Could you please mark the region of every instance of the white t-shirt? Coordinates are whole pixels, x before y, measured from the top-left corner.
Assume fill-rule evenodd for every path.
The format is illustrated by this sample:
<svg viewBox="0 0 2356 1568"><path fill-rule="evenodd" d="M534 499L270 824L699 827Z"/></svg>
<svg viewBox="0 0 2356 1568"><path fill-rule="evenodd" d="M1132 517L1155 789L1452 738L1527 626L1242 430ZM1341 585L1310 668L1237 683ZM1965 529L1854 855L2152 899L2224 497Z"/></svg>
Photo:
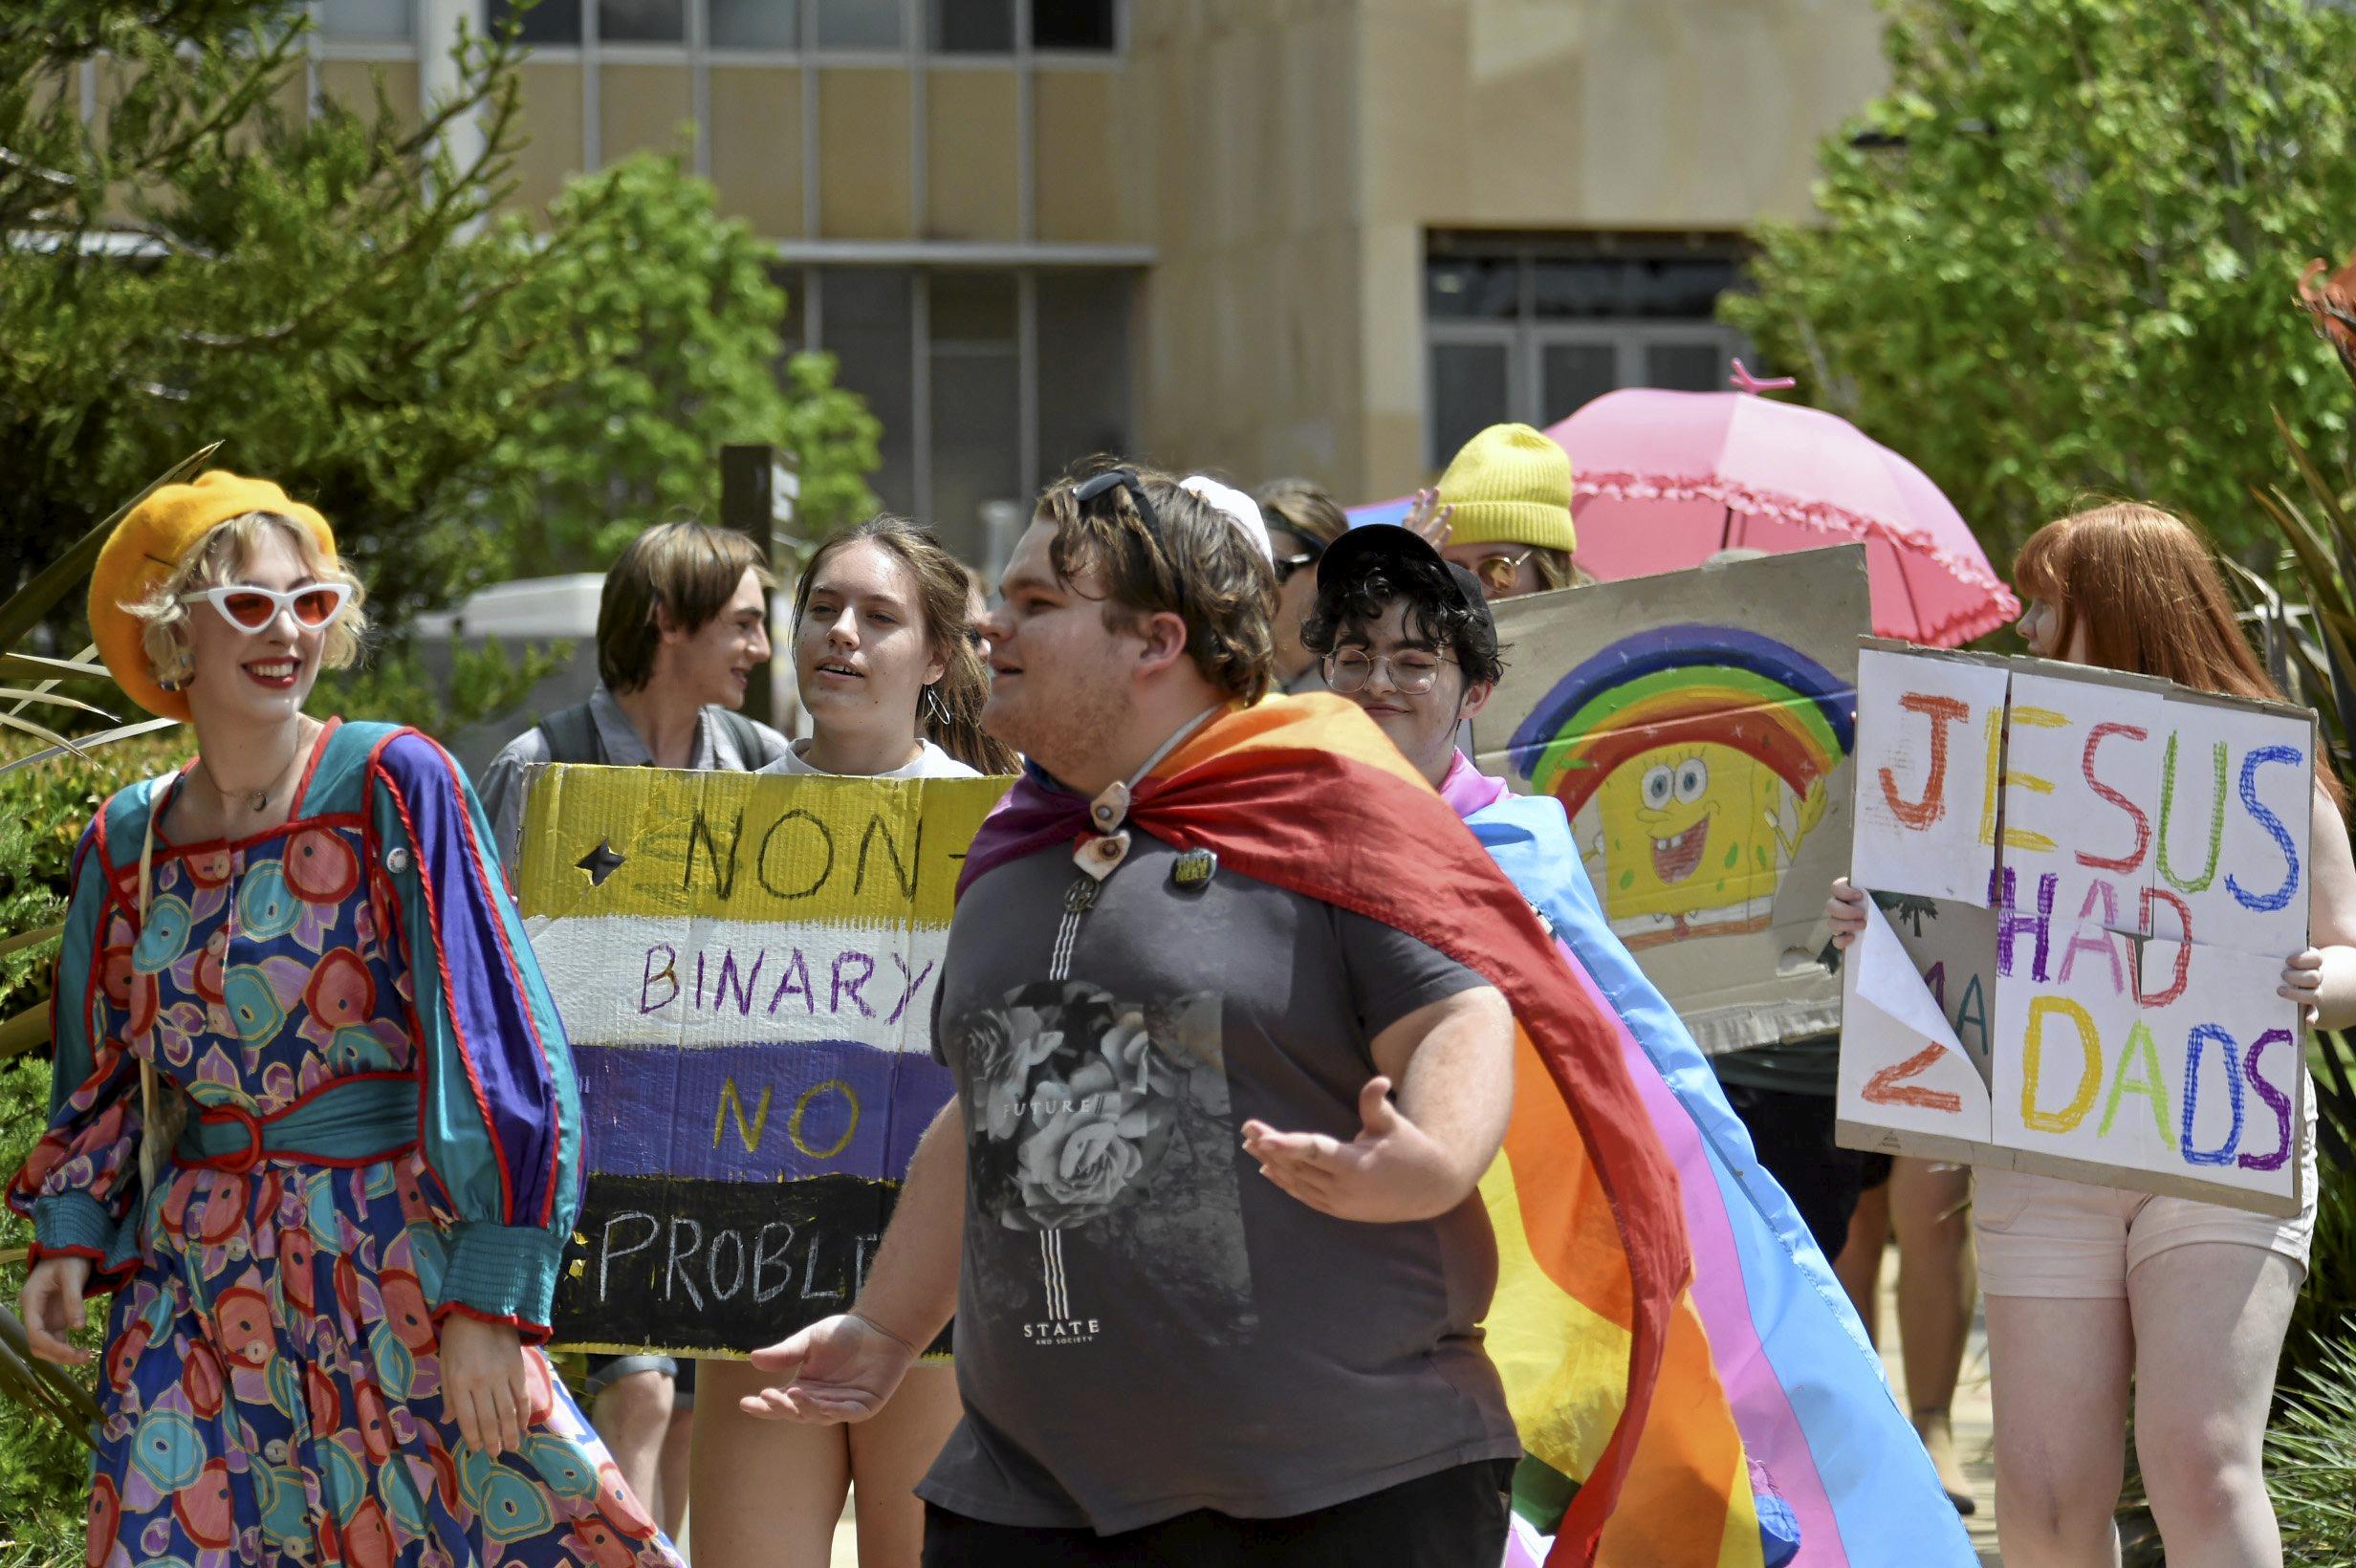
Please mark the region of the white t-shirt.
<svg viewBox="0 0 2356 1568"><path fill-rule="evenodd" d="M929 740L920 740L920 751L911 761L897 769L867 776L897 779L937 777L979 777L979 772L952 757ZM809 763L802 753L813 744L809 738L793 741L779 757L758 771L762 773L834 776Z"/></svg>

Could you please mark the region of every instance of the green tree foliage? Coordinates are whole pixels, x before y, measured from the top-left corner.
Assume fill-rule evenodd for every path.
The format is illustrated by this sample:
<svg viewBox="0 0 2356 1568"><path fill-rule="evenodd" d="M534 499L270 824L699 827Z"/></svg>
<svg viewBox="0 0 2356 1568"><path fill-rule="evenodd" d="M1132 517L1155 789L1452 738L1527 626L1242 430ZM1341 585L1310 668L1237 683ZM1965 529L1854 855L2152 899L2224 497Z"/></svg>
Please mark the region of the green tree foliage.
<svg viewBox="0 0 2356 1568"><path fill-rule="evenodd" d="M706 500L720 441L807 438L815 489L844 512L862 502L874 427L819 361L795 366L785 388L746 369L774 359L782 297L759 274L749 237L712 214L709 193L664 161L635 163L578 181L545 213L508 212L521 126L514 44L473 36L461 49L459 90L424 119L379 90L373 102L303 105L302 6L284 0L11 0L0 16L0 590L32 576L50 552L181 452L222 437L224 465L274 476L330 515L387 625L515 566L518 545L542 564L595 566L601 530L655 505ZM461 116L481 125L480 154L456 164L441 133ZM481 525L526 516L530 496L557 509L546 527L520 534ZM603 462L616 483L608 490L578 482L583 467ZM100 112L83 119L86 79Z"/></svg>
<svg viewBox="0 0 2356 1568"><path fill-rule="evenodd" d="M514 542L513 570L524 576L608 563L645 521L679 513L716 517L719 495L717 446L730 442L764 441L795 451L804 475L798 529L811 536L875 506L862 477L877 466L880 427L855 395L833 388L833 357L801 353L786 358L776 328L785 316L786 294L771 278L774 255L741 223L720 217L711 186L686 175L676 158L644 153L572 185L553 206L556 228L585 225L584 242L532 279L524 300L535 313L560 322L588 369L580 379L524 413L491 455L504 488L486 498L485 515Z"/></svg>
<svg viewBox="0 0 2356 1568"><path fill-rule="evenodd" d="M2345 69L2356 54L2356 13L2305 0L1886 0L1891 87L1822 145L1812 219L1760 229L1753 294L1729 296L1723 315L1802 380L1800 393L1917 459L1998 555L2089 490L2147 497L2192 514L2236 551L2266 537L2249 488L2291 479L2269 409L2280 408L2304 440L2339 451L2348 435L2345 382L2288 302L2304 260L2340 254L2356 200L2356 109Z"/></svg>

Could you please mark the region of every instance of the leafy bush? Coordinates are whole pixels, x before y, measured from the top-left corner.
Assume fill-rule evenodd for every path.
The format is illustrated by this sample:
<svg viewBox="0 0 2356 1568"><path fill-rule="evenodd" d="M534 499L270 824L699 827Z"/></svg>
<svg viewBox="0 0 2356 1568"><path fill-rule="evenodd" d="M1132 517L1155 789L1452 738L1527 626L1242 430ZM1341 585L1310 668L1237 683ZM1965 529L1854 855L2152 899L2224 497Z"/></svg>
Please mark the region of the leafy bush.
<svg viewBox="0 0 2356 1568"><path fill-rule="evenodd" d="M85 1503L88 1494L89 1450L61 1425L13 1408L0 1415L0 1568L43 1568L80 1560ZM0 1064L0 1168L12 1175L45 1126L50 1082L49 1062L43 1057L30 1057ZM24 1281L20 1251L30 1239L30 1228L11 1214L0 1215L0 1254L12 1260L0 1269L0 1293L12 1302Z"/></svg>
<svg viewBox="0 0 2356 1568"><path fill-rule="evenodd" d="M2267 1436L2267 1470L2281 1531L2285 1560L2315 1568L2356 1568L2356 1317L2343 1317L2305 1336L2305 1343L2298 1346L2305 1362L2287 1388ZM2343 1214L2356 1208L2344 1202Z"/></svg>
<svg viewBox="0 0 2356 1568"><path fill-rule="evenodd" d="M63 756L0 773L0 931L38 930L62 919L72 858L84 823L116 788L176 765L185 743L175 731L115 745L85 757ZM12 1409L0 1419L0 1568L30 1568L78 1557L89 1454L71 1432L54 1422ZM0 1064L0 1181L16 1172L46 1125L51 1065L44 1050ZM56 945L54 939L0 956L0 1015L11 1015L44 1002L52 990ZM22 1251L31 1241L31 1227L7 1210L0 1212L0 1298L12 1303L23 1281Z"/></svg>

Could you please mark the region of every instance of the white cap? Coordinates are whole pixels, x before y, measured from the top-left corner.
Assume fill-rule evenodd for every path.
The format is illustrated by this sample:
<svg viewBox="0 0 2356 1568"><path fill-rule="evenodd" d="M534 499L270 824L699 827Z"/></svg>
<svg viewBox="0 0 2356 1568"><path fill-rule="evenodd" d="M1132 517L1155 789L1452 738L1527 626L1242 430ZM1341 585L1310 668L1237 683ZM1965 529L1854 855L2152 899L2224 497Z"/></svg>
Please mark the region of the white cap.
<svg viewBox="0 0 2356 1568"><path fill-rule="evenodd" d="M1248 494L1210 477L1197 474L1180 480L1180 488L1193 493L1229 518L1267 561L1274 565L1274 553L1263 517L1257 505Z"/></svg>

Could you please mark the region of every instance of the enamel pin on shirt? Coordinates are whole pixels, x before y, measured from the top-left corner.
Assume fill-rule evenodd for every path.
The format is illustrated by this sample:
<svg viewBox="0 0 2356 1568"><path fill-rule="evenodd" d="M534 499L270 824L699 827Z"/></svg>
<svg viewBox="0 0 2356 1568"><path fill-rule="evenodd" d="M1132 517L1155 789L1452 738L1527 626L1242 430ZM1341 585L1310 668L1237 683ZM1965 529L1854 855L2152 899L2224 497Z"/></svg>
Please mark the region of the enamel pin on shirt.
<svg viewBox="0 0 2356 1568"><path fill-rule="evenodd" d="M1170 874L1171 884L1181 890L1195 891L1208 886L1215 874L1218 862L1215 853L1206 848L1197 848L1182 853L1173 863Z"/></svg>

